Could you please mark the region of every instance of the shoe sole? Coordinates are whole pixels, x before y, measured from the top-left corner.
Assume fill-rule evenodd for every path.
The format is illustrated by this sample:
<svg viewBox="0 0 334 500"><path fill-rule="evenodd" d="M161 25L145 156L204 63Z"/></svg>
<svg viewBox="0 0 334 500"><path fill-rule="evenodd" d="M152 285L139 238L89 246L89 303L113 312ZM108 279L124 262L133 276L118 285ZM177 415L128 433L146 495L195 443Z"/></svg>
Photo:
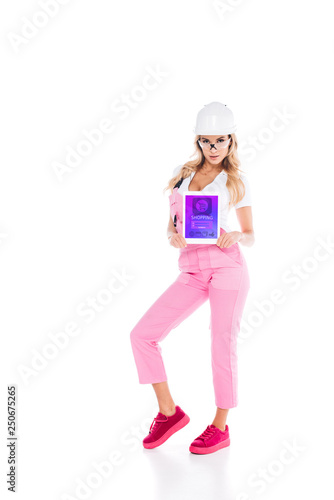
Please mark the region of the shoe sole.
<svg viewBox="0 0 334 500"><path fill-rule="evenodd" d="M230 438L229 438L211 447L198 447L190 445L189 450L191 452L195 454L207 454L212 453L230 445Z"/></svg>
<svg viewBox="0 0 334 500"><path fill-rule="evenodd" d="M144 448L149 449L151 449L159 446L162 444L170 437L176 432L184 427L188 424L190 420L189 416L186 413L182 418L181 420L180 420L175 424L162 436L157 440L153 442L149 443L143 443Z"/></svg>

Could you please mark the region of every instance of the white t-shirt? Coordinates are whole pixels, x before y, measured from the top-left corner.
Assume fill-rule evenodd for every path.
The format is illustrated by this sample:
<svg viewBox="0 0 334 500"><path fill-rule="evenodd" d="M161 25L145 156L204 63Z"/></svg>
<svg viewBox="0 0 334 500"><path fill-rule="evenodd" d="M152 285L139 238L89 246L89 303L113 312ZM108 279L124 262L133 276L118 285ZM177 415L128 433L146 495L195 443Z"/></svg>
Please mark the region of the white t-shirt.
<svg viewBox="0 0 334 500"><path fill-rule="evenodd" d="M202 190L203 193L218 192L221 194L221 202L220 225L226 232L230 232L231 230L228 225L228 218L230 210L229 204L230 198L230 194L226 186L227 176L227 172L223 171L217 175L215 179ZM245 175L239 175L245 186L245 193L243 197L234 207L236 209L246 206L251 206L252 204L251 192L249 182L249 181ZM190 183L196 172L192 172L190 176L183 180L182 185L178 188L178 192L183 195L184 192L187 191ZM184 165L178 165L173 171L172 177L176 176Z"/></svg>

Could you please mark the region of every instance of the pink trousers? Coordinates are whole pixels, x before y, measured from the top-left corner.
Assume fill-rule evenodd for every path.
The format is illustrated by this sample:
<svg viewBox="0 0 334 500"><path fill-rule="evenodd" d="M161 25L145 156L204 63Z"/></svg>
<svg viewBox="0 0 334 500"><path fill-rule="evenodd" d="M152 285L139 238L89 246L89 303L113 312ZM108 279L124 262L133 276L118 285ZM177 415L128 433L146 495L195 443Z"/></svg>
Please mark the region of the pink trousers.
<svg viewBox="0 0 334 500"><path fill-rule="evenodd" d="M189 244L180 250L179 267L181 272L173 283L163 292L135 325L130 334L131 343L140 383L145 384L167 381L167 377L159 343L176 327L208 299L210 303L211 361L216 407L227 409L238 405L237 336L240 330L240 323L250 285L247 263L237 242L228 248L220 248L215 244ZM225 232L221 227L220 234Z"/></svg>

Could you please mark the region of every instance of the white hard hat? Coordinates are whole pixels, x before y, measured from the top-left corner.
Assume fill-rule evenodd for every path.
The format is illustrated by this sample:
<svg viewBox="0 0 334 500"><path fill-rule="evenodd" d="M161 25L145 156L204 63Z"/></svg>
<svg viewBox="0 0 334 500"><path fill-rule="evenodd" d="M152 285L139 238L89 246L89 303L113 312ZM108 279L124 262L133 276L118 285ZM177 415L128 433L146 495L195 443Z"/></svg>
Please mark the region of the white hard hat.
<svg viewBox="0 0 334 500"><path fill-rule="evenodd" d="M216 135L220 134L222 135L234 133L236 130L236 126L234 120L234 116L231 110L226 105L219 102L211 102L203 107L198 113L197 116L196 125L193 131L197 135L201 135L205 134L210 135Z"/></svg>

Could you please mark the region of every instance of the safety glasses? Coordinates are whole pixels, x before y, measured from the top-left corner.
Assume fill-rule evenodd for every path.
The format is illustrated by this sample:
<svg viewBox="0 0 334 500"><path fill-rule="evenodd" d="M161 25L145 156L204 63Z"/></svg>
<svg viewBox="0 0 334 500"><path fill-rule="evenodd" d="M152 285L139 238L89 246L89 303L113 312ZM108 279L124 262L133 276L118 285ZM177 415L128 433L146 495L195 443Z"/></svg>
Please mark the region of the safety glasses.
<svg viewBox="0 0 334 500"><path fill-rule="evenodd" d="M203 139L202 141L198 140L199 145L203 148L201 149L210 150L210 152L213 147L218 151L226 148L228 145L230 141L230 137L229 139L223 140L224 139L219 139L216 144L214 144L210 143L208 139Z"/></svg>

